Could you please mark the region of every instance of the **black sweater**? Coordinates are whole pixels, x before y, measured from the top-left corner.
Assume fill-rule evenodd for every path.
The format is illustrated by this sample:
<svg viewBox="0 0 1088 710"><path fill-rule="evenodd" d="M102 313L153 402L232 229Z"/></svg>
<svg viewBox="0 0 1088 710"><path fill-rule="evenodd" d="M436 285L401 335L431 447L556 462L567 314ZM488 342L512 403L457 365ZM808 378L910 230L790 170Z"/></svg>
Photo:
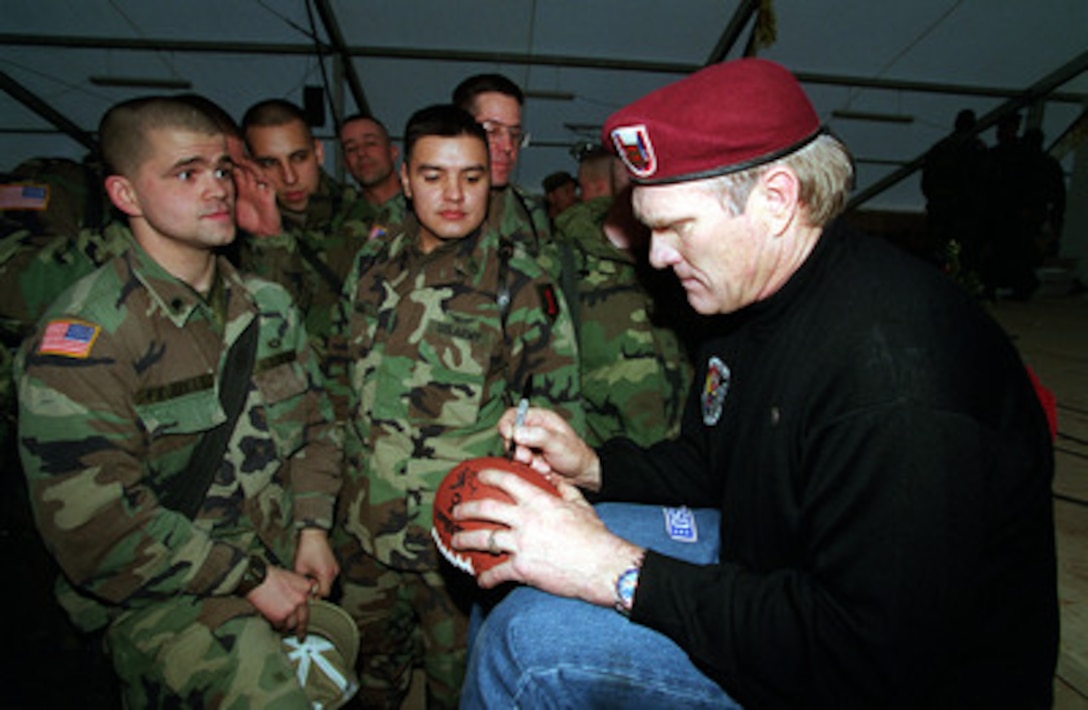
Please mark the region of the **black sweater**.
<svg viewBox="0 0 1088 710"><path fill-rule="evenodd" d="M650 552L645 562L631 618L671 637L734 697L750 708L803 707L1028 708L1049 705L1058 641L1056 570L1051 493L1053 458L1047 423L1018 354L1000 329L974 301L941 273L888 244L835 226L826 231L805 265L773 296L727 318L701 354L680 438L644 451L621 439L600 448L604 480L601 498L722 508L721 565L700 568ZM713 355L730 370L718 423L704 421L704 380Z"/></svg>

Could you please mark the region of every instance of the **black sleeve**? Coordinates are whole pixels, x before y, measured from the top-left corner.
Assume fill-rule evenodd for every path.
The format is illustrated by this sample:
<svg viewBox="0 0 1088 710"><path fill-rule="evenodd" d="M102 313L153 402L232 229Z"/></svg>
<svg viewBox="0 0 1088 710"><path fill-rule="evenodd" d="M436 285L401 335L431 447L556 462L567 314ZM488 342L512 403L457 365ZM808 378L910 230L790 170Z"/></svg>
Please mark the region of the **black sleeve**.
<svg viewBox="0 0 1088 710"><path fill-rule="evenodd" d="M960 681L972 671L964 666L964 648L940 640L970 637L963 629L990 628L994 634L1017 634L1026 644L1053 630L1047 618L1008 618L1009 599L1024 599L1025 617L1047 605L1035 602L1052 592L1053 560L1028 551L1045 550L1049 503L1046 485L1017 485L1021 477L1008 475L1033 453L1006 449L968 417L896 401L879 410L860 412L821 431L804 468L811 479L801 506L807 543L796 564L757 569L736 560L702 568L652 553L646 557L631 619L669 635L703 669L741 702L762 707L883 707L888 698L933 697L933 688L918 683L950 673ZM993 554L994 530L1005 536L1025 536L1005 557ZM990 660L979 678L999 671ZM723 521L723 546L730 531L729 521Z"/></svg>
<svg viewBox="0 0 1088 710"><path fill-rule="evenodd" d="M718 507L723 483L719 474L708 471L708 432L702 421L700 397L701 387L705 372L700 372L694 379L688 395L678 438L660 442L646 449L623 437L608 441L598 449L602 475L602 487L595 499L668 505L687 505L693 507Z"/></svg>

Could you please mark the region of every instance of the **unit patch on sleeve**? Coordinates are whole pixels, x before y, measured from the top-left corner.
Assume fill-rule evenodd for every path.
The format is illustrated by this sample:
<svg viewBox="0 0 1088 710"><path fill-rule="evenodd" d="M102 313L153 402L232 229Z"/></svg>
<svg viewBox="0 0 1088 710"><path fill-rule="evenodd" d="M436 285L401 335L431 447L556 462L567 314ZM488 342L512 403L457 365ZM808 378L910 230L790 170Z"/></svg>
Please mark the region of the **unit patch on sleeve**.
<svg viewBox="0 0 1088 710"><path fill-rule="evenodd" d="M51 321L46 328L37 352L41 354L47 354L78 358L85 358L89 356L91 349L101 330L100 326L76 320L63 319Z"/></svg>
<svg viewBox="0 0 1088 710"><path fill-rule="evenodd" d="M560 311L560 307L557 293L551 284L543 284L538 286L539 294L545 314L547 315L551 323L554 323L558 317Z"/></svg>
<svg viewBox="0 0 1088 710"><path fill-rule="evenodd" d="M717 424L723 411L724 401L730 385L730 371L727 365L715 355L709 359L703 393L701 397L704 425L713 426Z"/></svg>
<svg viewBox="0 0 1088 710"><path fill-rule="evenodd" d="M634 175L643 178L651 177L657 170L657 159L646 125L641 125L616 127L612 132L611 136L619 156Z"/></svg>

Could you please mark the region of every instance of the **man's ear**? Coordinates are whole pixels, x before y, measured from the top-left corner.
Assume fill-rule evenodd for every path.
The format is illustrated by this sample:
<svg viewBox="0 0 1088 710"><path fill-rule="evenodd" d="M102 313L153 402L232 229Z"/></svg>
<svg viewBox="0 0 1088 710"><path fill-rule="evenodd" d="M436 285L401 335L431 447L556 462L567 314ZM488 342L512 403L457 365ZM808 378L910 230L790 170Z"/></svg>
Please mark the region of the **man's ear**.
<svg viewBox="0 0 1088 710"><path fill-rule="evenodd" d="M784 166L776 166L769 169L763 176L761 183L764 206L764 215L771 234L775 236L781 236L798 216L800 185L799 180L795 172Z"/></svg>
<svg viewBox="0 0 1088 710"><path fill-rule="evenodd" d="M141 216L142 210L136 193L131 183L126 177L119 175L110 175L105 178L104 185L111 202L123 213L131 217Z"/></svg>
<svg viewBox="0 0 1088 710"><path fill-rule="evenodd" d="M314 139L314 150L317 161L319 165L323 164L324 160L324 149L323 144L319 139Z"/></svg>
<svg viewBox="0 0 1088 710"><path fill-rule="evenodd" d="M399 171L402 190L406 198L410 199L412 198L412 194L408 177L408 165L403 161L400 165Z"/></svg>

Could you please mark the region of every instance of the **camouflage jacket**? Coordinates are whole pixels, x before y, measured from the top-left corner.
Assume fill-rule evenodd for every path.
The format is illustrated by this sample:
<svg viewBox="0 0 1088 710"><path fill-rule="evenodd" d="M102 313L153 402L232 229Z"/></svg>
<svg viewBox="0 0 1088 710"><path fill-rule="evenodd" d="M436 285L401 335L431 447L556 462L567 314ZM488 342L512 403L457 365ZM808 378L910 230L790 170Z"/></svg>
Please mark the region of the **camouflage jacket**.
<svg viewBox="0 0 1088 710"><path fill-rule="evenodd" d="M652 270L645 256L638 258L631 252L615 247L604 234L602 227L613 198L601 197L571 206L557 217L555 241L572 279L563 283L568 302L572 302L578 331L582 387L587 427L587 442L595 446L615 436L625 436L644 446L677 434L692 373L688 355L678 330L695 317L672 273Z"/></svg>
<svg viewBox="0 0 1088 710"><path fill-rule="evenodd" d="M342 194L345 204L351 205L348 214L351 219L373 224L379 222L385 212L386 205L402 194L398 193L385 202L381 203L370 202L363 194L361 190L354 186L346 186ZM399 214L403 218L405 211Z"/></svg>
<svg viewBox="0 0 1088 710"><path fill-rule="evenodd" d="M0 362L0 440L7 443L15 413L15 401L11 370L12 354L56 297L82 277L92 272L110 259L128 249L131 243L127 228L119 224L111 224L100 231L84 229L74 237L34 233L27 230L19 230L0 241L0 343L5 352Z"/></svg>
<svg viewBox="0 0 1088 710"><path fill-rule="evenodd" d="M344 292L351 303L348 344L351 359L349 413L345 435L346 475L337 520L377 560L403 570L435 569L438 559L430 536L433 496L440 480L457 463L468 458L502 453L502 443L495 426L504 409L516 402L525 379L533 375L533 402L558 409L580 433L583 428L574 334L565 305L557 298L555 286L520 245L513 245L509 258L500 258L500 236L487 229L423 255L417 248L418 223L412 218L396 235L370 242L360 255ZM510 290L504 328L498 302L501 282Z"/></svg>
<svg viewBox="0 0 1088 710"><path fill-rule="evenodd" d="M551 241L551 229L545 206L540 198L531 195L519 186L511 184L504 188L492 189L489 207L488 226L503 236L525 245L529 255L536 259Z"/></svg>
<svg viewBox="0 0 1088 710"><path fill-rule="evenodd" d="M276 236L260 238L244 235L238 246L240 267L286 288L305 317L305 325L315 348L323 357L332 328L331 317L340 301L344 280L360 247L366 240L371 225L364 207L357 201L348 201L334 181L323 173L320 190L313 196L305 214L283 211L284 232Z"/></svg>
<svg viewBox="0 0 1088 710"><path fill-rule="evenodd" d="M0 242L0 332L5 343L15 346L27 335L53 300L78 280L130 247L131 242L127 228L119 223L111 223L101 230L83 229L75 237L36 234L25 230L14 233Z"/></svg>
<svg viewBox="0 0 1088 710"><path fill-rule="evenodd" d="M56 301L18 354L15 367L19 391L19 446L37 526L64 574L58 589L60 599L80 628L95 629L126 609L145 608L159 599L184 594L203 596L232 595L247 565L247 553L260 552L275 564L291 567L299 527L330 528L340 469L340 441L298 313L281 287L237 272L224 258L219 258L216 285L206 302L135 246L79 282ZM226 419L217 391L226 352L252 320L259 317L258 346L246 399L221 464L194 519L159 504L160 495L178 484L202 435Z"/></svg>

